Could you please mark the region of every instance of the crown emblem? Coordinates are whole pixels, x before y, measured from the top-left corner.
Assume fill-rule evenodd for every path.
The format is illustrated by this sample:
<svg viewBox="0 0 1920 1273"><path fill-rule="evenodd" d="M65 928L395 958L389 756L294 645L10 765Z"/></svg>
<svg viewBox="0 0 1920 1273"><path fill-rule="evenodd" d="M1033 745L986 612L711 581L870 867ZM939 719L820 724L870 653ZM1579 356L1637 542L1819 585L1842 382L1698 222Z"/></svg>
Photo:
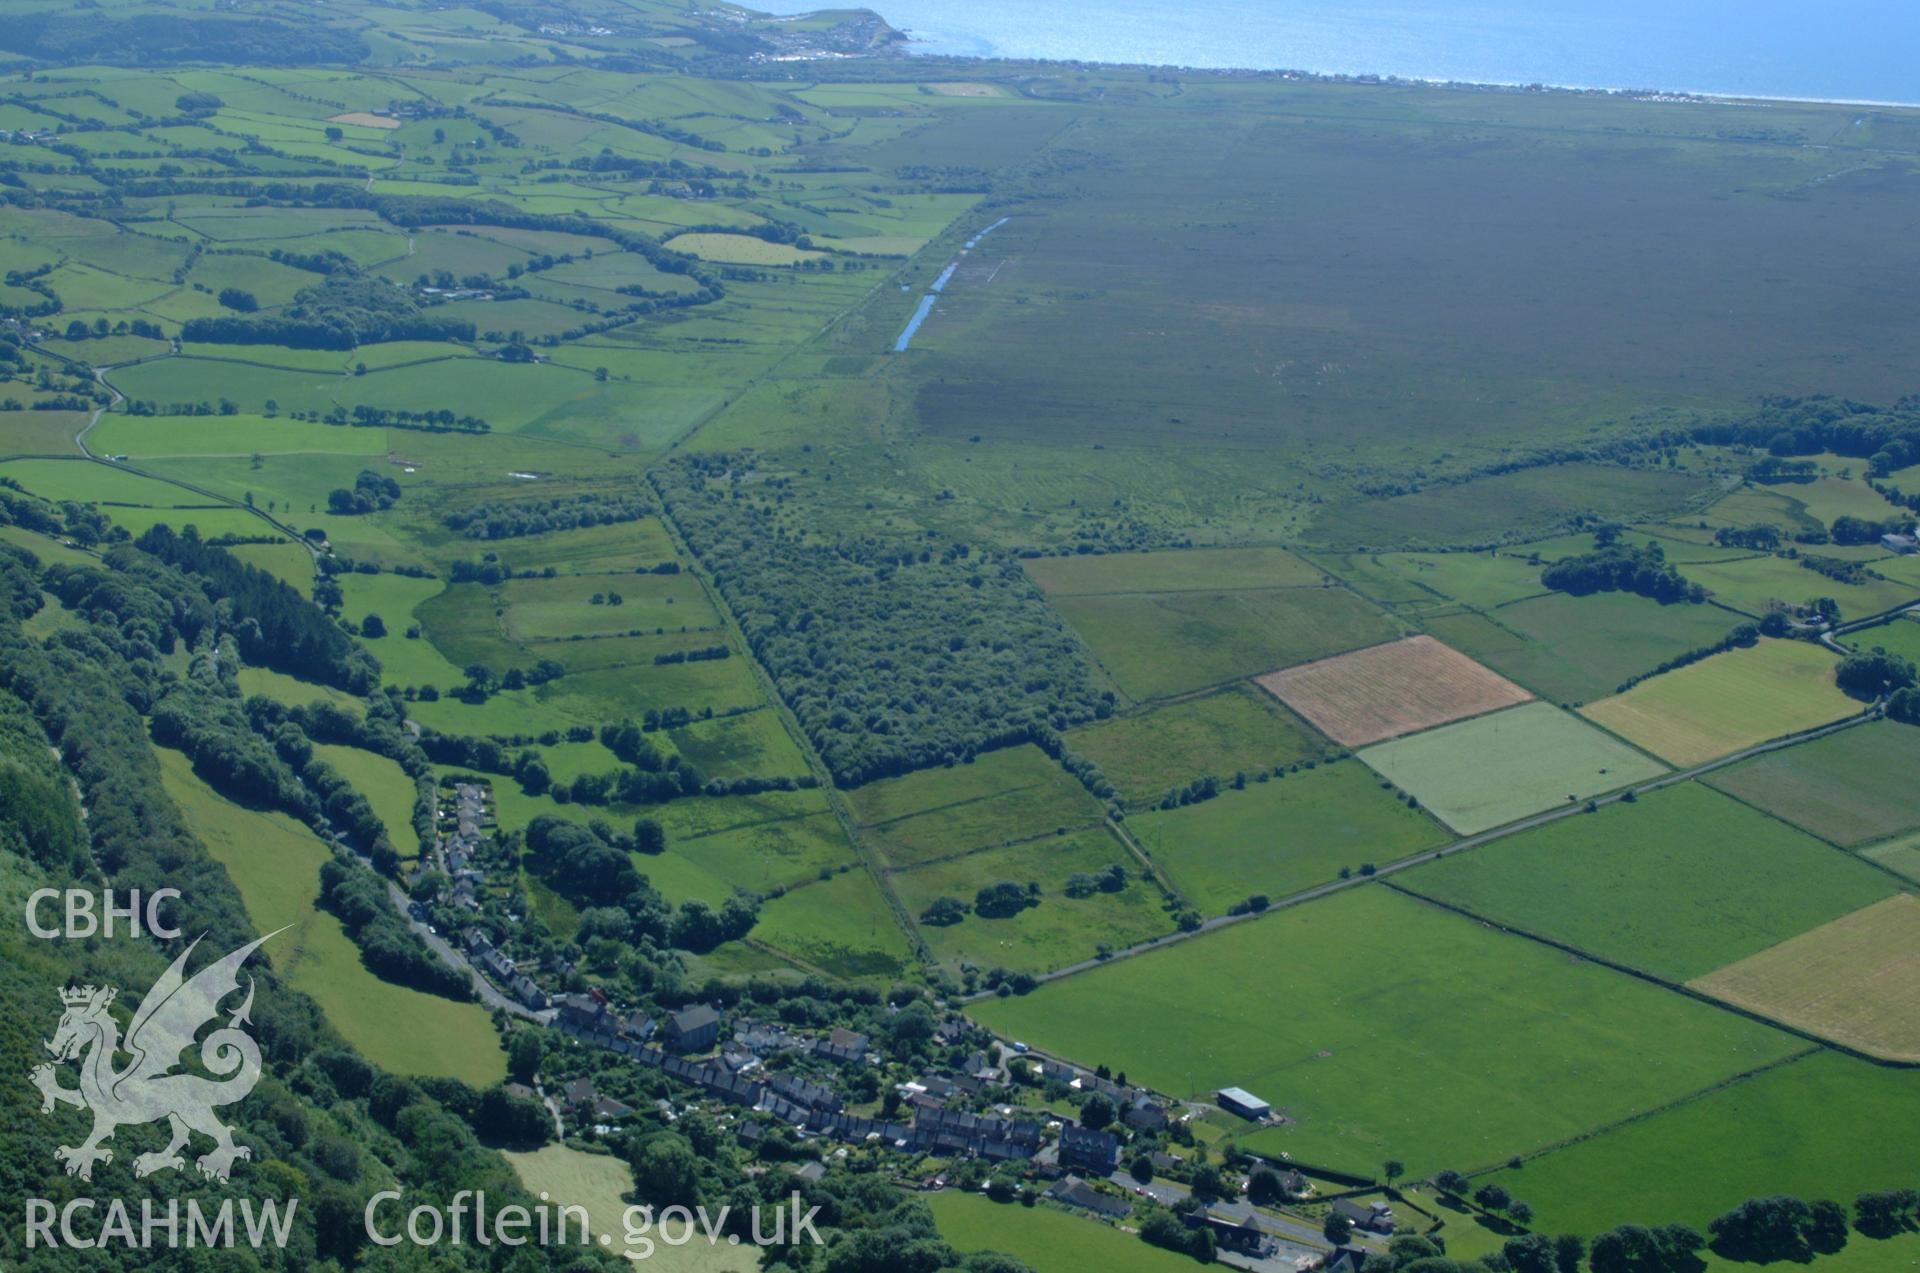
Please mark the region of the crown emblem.
<svg viewBox="0 0 1920 1273"><path fill-rule="evenodd" d="M112 1001L115 991L111 988L107 988L103 991L91 985L80 987L69 987L60 992L63 1003L69 1006L86 1006L99 997L101 1007Z"/></svg>

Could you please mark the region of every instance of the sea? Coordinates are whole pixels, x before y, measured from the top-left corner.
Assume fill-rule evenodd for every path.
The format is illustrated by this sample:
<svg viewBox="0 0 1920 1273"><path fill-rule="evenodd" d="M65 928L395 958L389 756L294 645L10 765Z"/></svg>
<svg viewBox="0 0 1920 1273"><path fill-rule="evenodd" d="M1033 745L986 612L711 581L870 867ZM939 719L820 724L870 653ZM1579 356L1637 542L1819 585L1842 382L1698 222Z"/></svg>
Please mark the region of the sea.
<svg viewBox="0 0 1920 1273"><path fill-rule="evenodd" d="M1032 58L1211 68L1280 69L1496 84L1543 84L1562 87L1657 90L1872 103L1920 104L1920 0L864 0L892 25L912 35L912 52L992 58ZM760 11L788 14L822 8L821 0L747 0Z"/></svg>

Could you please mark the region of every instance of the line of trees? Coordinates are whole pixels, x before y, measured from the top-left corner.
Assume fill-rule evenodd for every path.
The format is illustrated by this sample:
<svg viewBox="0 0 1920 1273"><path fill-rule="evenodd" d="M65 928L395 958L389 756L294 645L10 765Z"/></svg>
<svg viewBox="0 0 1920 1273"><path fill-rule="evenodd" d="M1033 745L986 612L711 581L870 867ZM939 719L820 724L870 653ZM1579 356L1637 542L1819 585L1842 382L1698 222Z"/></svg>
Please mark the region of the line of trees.
<svg viewBox="0 0 1920 1273"><path fill-rule="evenodd" d="M515 501L491 501L452 511L441 517L443 525L472 539L494 540L540 534L551 531L635 521L655 513L655 503L638 493L590 493L537 500Z"/></svg>
<svg viewBox="0 0 1920 1273"><path fill-rule="evenodd" d="M1597 547L1593 552L1565 558L1548 566L1542 573L1542 584L1552 589L1578 595L1607 591L1627 591L1668 604L1677 602L1702 603L1708 595L1704 586L1686 580L1672 563L1666 561L1663 549L1656 543L1634 546L1613 542Z"/></svg>

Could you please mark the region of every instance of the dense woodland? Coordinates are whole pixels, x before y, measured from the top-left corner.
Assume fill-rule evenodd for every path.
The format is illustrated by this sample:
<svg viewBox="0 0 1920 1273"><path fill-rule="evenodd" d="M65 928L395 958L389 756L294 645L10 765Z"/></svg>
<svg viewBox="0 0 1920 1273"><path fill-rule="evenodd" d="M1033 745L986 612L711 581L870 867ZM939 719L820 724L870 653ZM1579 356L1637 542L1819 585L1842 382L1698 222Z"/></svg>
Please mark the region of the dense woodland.
<svg viewBox="0 0 1920 1273"><path fill-rule="evenodd" d="M919 545L867 536L827 544L799 541L778 529L774 506L755 485L741 484L745 457L719 456L664 465L653 477L673 516L741 624L749 646L768 670L839 784L850 786L908 770L963 761L972 755L1110 714L1112 693L1096 690L1079 647L1012 556L931 538Z"/></svg>

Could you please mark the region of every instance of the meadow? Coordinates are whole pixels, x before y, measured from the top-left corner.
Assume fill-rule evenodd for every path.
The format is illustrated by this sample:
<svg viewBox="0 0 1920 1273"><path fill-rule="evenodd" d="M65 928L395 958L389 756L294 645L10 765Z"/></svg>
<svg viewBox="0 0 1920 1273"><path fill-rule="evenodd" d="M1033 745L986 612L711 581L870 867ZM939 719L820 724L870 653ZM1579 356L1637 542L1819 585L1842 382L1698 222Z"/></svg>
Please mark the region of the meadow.
<svg viewBox="0 0 1920 1273"><path fill-rule="evenodd" d="M758 1254L751 1245L710 1244L703 1238L676 1247L657 1240L657 1230L647 1244L625 1242L627 1215L634 1189L633 1173L624 1159L607 1152L594 1153L565 1144L551 1143L534 1150L502 1150L502 1154L527 1192L551 1199L551 1207L577 1206L586 1210L588 1234L610 1238L609 1247L650 1268L662 1268L677 1273L750 1273L758 1267Z"/></svg>
<svg viewBox="0 0 1920 1273"><path fill-rule="evenodd" d="M1087 1064L1104 1063L1164 1092L1203 1099L1229 1083L1266 1096L1288 1123L1240 1138L1244 1147L1336 1169L1374 1173L1386 1157L1400 1158L1415 1177L1445 1168L1472 1169L1639 1114L1801 1049L1786 1035L1516 937L1505 936L1378 886L1367 886L1044 986L1028 996L982 1002L973 1013L997 1031Z"/></svg>
<svg viewBox="0 0 1920 1273"><path fill-rule="evenodd" d="M857 868L775 897L764 904L750 940L797 959L803 967L836 977L890 983L902 977L914 964L914 952L869 873Z"/></svg>
<svg viewBox="0 0 1920 1273"><path fill-rule="evenodd" d="M1201 549L1178 552L1123 553L1030 559L1024 563L1029 576L1051 596L1136 592L1161 592L1244 588L1259 589L1321 585L1325 579L1323 572L1291 553L1277 548Z"/></svg>
<svg viewBox="0 0 1920 1273"><path fill-rule="evenodd" d="M1698 765L1764 741L1834 722L1862 709L1834 685L1835 656L1815 644L1762 638L1755 646L1730 650L1637 684L1625 693L1585 706L1581 714L1676 766Z"/></svg>
<svg viewBox="0 0 1920 1273"><path fill-rule="evenodd" d="M1871 576L1874 567L1868 566L1870 577L1863 583L1849 583L1829 578L1787 558L1766 556L1721 563L1701 563L1687 566L1682 573L1710 590L1714 601L1758 618L1780 605L1802 605L1816 597L1830 597L1837 601L1844 619L1862 619L1920 599L1920 591L1912 584ZM1820 548L1809 548L1809 555L1820 555Z"/></svg>
<svg viewBox="0 0 1920 1273"><path fill-rule="evenodd" d="M1341 745L1361 746L1518 704L1533 697L1525 690L1430 637L1422 635L1257 677L1257 682Z"/></svg>
<svg viewBox="0 0 1920 1273"><path fill-rule="evenodd" d="M395 849L403 858L417 856L425 849L413 827L415 785L398 763L384 756L357 748L325 744L314 744L314 754L334 767L353 787L367 798Z"/></svg>
<svg viewBox="0 0 1920 1273"><path fill-rule="evenodd" d="M1427 616L1421 621L1432 634L1551 701L1576 704L1611 695L1629 678L1644 675L1668 660L1721 641L1743 618L1713 605L1662 604L1627 592L1575 595L1559 593L1527 599L1484 612Z"/></svg>
<svg viewBox="0 0 1920 1273"><path fill-rule="evenodd" d="M1116 716L1072 730L1064 736L1071 749L1095 763L1126 799L1136 805L1154 803L1169 791L1208 774L1226 780L1238 772L1254 773L1326 757L1333 750L1300 720L1259 689L1236 683L1220 690Z"/></svg>
<svg viewBox="0 0 1920 1273"><path fill-rule="evenodd" d="M1516 472L1396 497L1333 506L1318 518L1308 532L1312 541L1332 547L1417 546L1503 542L1526 530L1545 531L1561 526L1574 511L1625 521L1669 513L1702 495L1710 487L1693 475L1582 464L1571 464ZM1509 586L1519 586L1520 571L1508 574Z"/></svg>
<svg viewBox="0 0 1920 1273"><path fill-rule="evenodd" d="M1040 886L1039 902L1006 917L972 913L954 925L919 924L919 934L938 958L949 963L1040 973L1094 957L1102 949L1122 949L1174 931L1159 888L1142 878L1138 863L1113 834L1098 828L947 859L891 875L891 885L910 915L920 916L936 898L948 897L971 904L977 890L1003 880ZM1098 890L1076 898L1067 891L1069 880L1076 874L1096 876L1116 864L1128 872L1125 886L1117 891Z"/></svg>
<svg viewBox="0 0 1920 1273"><path fill-rule="evenodd" d="M1132 699L1144 701L1195 690L1400 636L1400 629L1392 619L1345 588L1289 588L1263 591L1200 591L1058 596L1054 603L1093 655Z"/></svg>
<svg viewBox="0 0 1920 1273"><path fill-rule="evenodd" d="M1675 982L1688 981L1889 896L1898 888L1891 877L1698 783L1687 783L1505 838L1394 877L1394 884L1491 920Z"/></svg>
<svg viewBox="0 0 1920 1273"><path fill-rule="evenodd" d="M1544 1155L1490 1177L1533 1204L1545 1229L1596 1233L1618 1224L1705 1223L1747 1198L1783 1192L1810 1199L1828 1197L1850 1201L1857 1193L1920 1174L1920 1072L1876 1066L1821 1049L1798 1059ZM1868 1255L1861 1268L1885 1269L1886 1246L1853 1233L1848 1249Z"/></svg>
<svg viewBox="0 0 1920 1273"><path fill-rule="evenodd" d="M1126 826L1171 885L1206 914L1219 915L1258 892L1275 900L1337 878L1343 869L1357 871L1365 864L1384 865L1448 842L1446 829L1385 791L1372 771L1355 761L1341 761L1250 784L1243 790L1226 790L1214 799L1175 810L1142 812L1129 817Z"/></svg>
<svg viewBox="0 0 1920 1273"><path fill-rule="evenodd" d="M1462 835L1477 833L1558 806L1563 806L1658 776L1666 769L1653 759L1550 704L1535 702L1369 747L1358 754L1363 761Z"/></svg>
<svg viewBox="0 0 1920 1273"><path fill-rule="evenodd" d="M1191 1267L1189 1258L1148 1245L1135 1236L1104 1225L1090 1223L1065 1210L1046 1205L1029 1207L996 1203L980 1194L950 1188L927 1197L941 1236L960 1252L992 1251L1013 1252L1036 1273L1073 1273L1094 1266L1108 1273L1178 1273Z"/></svg>
<svg viewBox="0 0 1920 1273"><path fill-rule="evenodd" d="M396 1073L451 1077L479 1087L498 1082L505 1076L505 1054L484 1008L383 981L363 967L358 949L334 916L317 908L318 872L331 853L309 830L282 814L249 810L227 801L193 774L191 764L179 753L157 748L167 790L208 852L227 870L256 924L265 932L286 925L292 929L269 944L266 956L293 986L313 998L339 1033L368 1059Z"/></svg>
<svg viewBox="0 0 1920 1273"><path fill-rule="evenodd" d="M866 835L894 866L913 865L971 850L1092 824L1100 818L1100 807L1078 782L1031 744L983 754L972 762L874 782L849 793L849 802Z"/></svg>
<svg viewBox="0 0 1920 1273"><path fill-rule="evenodd" d="M1912 780L1920 768L1920 730L1882 720L1762 756L1708 776L1708 784L1839 845L1850 848L1920 826L1920 789Z"/></svg>
<svg viewBox="0 0 1920 1273"><path fill-rule="evenodd" d="M1861 850L1862 856L1895 872L1916 883L1920 883L1920 832L1895 838L1882 844L1872 846Z"/></svg>

